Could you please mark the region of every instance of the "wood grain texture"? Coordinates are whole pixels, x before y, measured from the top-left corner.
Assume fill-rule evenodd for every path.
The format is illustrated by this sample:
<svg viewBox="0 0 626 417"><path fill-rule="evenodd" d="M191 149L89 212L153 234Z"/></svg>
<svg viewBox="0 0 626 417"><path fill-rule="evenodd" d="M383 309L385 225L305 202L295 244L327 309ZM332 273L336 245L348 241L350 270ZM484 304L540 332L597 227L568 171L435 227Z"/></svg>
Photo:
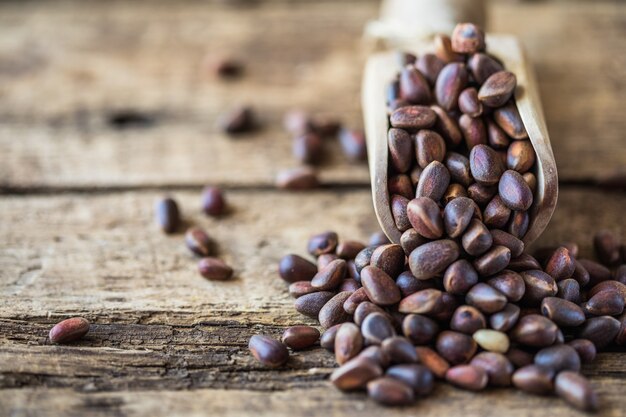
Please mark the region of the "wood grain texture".
<svg viewBox="0 0 626 417"><path fill-rule="evenodd" d="M208 282L195 273L195 263L182 244L182 235L164 236L153 225L152 206L159 193L150 192L106 193L82 199L80 193L54 196L7 196L0 198L0 207L5 217L0 232L5 238L0 246L0 293L5 301L0 307L0 403L9 413L19 409L18 415L103 414L146 415L155 411L150 404L163 395L162 413L172 416L198 413L202 410L233 415L246 415L248 410L263 413L306 415L316 409L336 415L356 409L366 409L365 415L377 415L381 410L358 394L344 396L328 386L326 379L334 364L332 356L319 348L293 355L286 368L271 372L254 361L246 349L249 337L260 332L278 336L287 325L313 322L293 311L292 302L276 272L277 260L289 251L304 255L304 245L309 234L334 227L343 238L365 239L376 226L367 190L296 194L265 191L230 191L231 214L218 221L204 217L197 208L197 192L183 191L173 193L182 206L188 224L201 224L220 242L220 255L235 267L237 277L231 282ZM565 188L555 218L566 220L551 223L539 244L551 244L565 239L580 241L584 255L591 253L590 227L608 227L626 238L622 216L626 195ZM510 390L493 390L483 398L442 385L433 398L414 406L420 414L457 413L463 408L471 415L485 415L485 404L492 399L518 416L528 415L528 401L550 413L572 411L557 400L529 397ZM605 400L605 415L617 415L623 405L623 353L608 353L586 371ZM80 314L94 323L87 338L68 346L51 346L45 337L51 326L62 318ZM186 404L190 389L201 389L193 405ZM58 402L52 393L57 393L64 401ZM260 395L249 391L273 391ZM306 391L306 401L298 401Z"/></svg>
<svg viewBox="0 0 626 417"><path fill-rule="evenodd" d="M6 187L93 187L221 184L230 186L271 184L278 169L293 165L289 135L281 127L282 114L291 107L301 107L340 117L349 127L361 126L359 103L361 72L367 50L360 41L363 25L378 13L375 1L309 2L261 2L247 10L187 0L173 7L168 2L98 3L74 3L2 2L0 8L0 185ZM605 176L623 168L626 157L623 135L626 125L620 109L626 98L626 79L622 52L626 17L626 8L620 2L577 2L575 8L568 2L491 2L491 29L519 36L535 66L560 175L562 180L578 180ZM243 102L255 104L265 127L261 132L232 140L219 133L214 124L222 110ZM242 57L247 67L245 76L237 82L217 82L201 70L204 57L228 53ZM337 156L324 169L324 182L367 184L367 171ZM106 123L109 116L128 109L154 117L154 124L144 128L117 130ZM333 143L329 153L339 148Z"/></svg>

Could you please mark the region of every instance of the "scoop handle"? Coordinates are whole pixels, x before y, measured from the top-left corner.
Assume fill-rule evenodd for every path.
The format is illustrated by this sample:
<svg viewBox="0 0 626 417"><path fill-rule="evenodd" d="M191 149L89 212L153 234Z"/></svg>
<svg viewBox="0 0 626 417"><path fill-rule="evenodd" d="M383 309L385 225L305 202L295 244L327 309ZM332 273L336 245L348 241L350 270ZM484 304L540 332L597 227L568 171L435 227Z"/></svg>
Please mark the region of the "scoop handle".
<svg viewBox="0 0 626 417"><path fill-rule="evenodd" d="M429 40L432 36L438 33L451 33L457 23L462 22L471 22L485 28L485 0L382 0L379 20L370 22L366 28L366 34L371 37L385 41L387 47L398 47L416 42Z"/></svg>

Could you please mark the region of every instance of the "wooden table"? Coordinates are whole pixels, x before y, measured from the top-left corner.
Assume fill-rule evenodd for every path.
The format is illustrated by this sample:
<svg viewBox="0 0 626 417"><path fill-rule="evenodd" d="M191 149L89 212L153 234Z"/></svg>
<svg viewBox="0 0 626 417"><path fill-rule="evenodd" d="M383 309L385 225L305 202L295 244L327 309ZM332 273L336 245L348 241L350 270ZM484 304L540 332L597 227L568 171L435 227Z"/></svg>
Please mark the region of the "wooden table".
<svg viewBox="0 0 626 417"><path fill-rule="evenodd" d="M345 395L328 386L327 377L334 365L333 357L320 349L294 354L287 368L270 371L252 360L246 341L255 333L279 334L288 325L311 322L296 313L275 268L278 260L289 251L304 254L307 236L331 228L345 238L364 239L377 228L371 207L367 168L334 155L321 169L322 190L299 194L275 191L272 184L277 170L294 165L289 138L280 125L283 113L294 106L341 118L347 126L360 127L359 91L361 71L367 49L360 39L364 23L377 15L376 1L260 1L234 8L229 2L4 2L0 4L0 319L0 416L172 416L185 415L240 416L376 415L561 416L578 414L556 398L533 397L511 390L493 390L477 395L440 385L432 397L405 409L382 409L359 394ZM561 179L559 207L540 244L576 239L590 255L590 230L600 226L624 235L626 194L597 187L606 177L624 171L626 156L624 105L626 101L626 4L618 1L493 2L490 29L519 35L536 67ZM167 192L180 201L186 220L205 227L220 243L222 256L237 269L233 282L209 282L199 277L179 235L164 237L153 224L153 202ZM604 353L585 370L603 399L602 415L621 416L626 405L626 354ZM220 134L214 122L223 109L241 103L254 104L264 125L259 133L233 139ZM93 323L89 336L77 344L53 347L47 340L48 329L61 318L83 315ZM217 82L202 68L204 58L232 52L246 63L246 75L237 82ZM199 191L206 183L224 187L234 212L219 221L199 213ZM114 120L129 111L148 119L143 125L121 128ZM328 150L338 150L337 144L329 140Z"/></svg>

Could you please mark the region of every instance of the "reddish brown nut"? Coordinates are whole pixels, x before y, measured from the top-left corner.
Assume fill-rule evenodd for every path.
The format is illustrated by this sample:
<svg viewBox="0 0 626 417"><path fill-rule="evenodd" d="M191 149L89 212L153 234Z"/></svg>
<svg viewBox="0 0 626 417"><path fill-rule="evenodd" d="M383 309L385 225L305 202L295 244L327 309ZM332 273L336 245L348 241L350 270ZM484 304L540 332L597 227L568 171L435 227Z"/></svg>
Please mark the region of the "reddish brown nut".
<svg viewBox="0 0 626 417"><path fill-rule="evenodd" d="M493 74L483 83L478 93L478 99L489 107L499 107L505 104L511 97L515 89L517 81L515 75L508 71L501 71Z"/></svg>
<svg viewBox="0 0 626 417"><path fill-rule="evenodd" d="M485 50L485 37L484 33L480 27L472 23L458 23L454 29L451 39L452 50L457 53L471 54Z"/></svg>
<svg viewBox="0 0 626 417"><path fill-rule="evenodd" d="M220 259L211 257L206 257L201 259L198 263L198 269L200 274L204 277L210 280L217 280L221 281L230 279L233 275L233 269Z"/></svg>
<svg viewBox="0 0 626 417"><path fill-rule="evenodd" d="M88 333L90 325L89 321L81 317L74 317L62 321L56 324L49 332L49 338L51 343L60 344L71 342L80 339Z"/></svg>

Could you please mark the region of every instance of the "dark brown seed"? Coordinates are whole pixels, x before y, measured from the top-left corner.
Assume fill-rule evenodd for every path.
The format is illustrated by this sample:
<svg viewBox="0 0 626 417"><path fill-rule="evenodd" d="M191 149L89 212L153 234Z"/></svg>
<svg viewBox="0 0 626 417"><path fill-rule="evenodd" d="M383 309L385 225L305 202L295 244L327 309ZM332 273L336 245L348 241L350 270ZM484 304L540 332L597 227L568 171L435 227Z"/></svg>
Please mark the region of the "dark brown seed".
<svg viewBox="0 0 626 417"><path fill-rule="evenodd" d="M321 291L332 290L339 286L344 278L346 277L347 267L346 261L342 259L333 260L319 271L311 280L311 285Z"/></svg>
<svg viewBox="0 0 626 417"><path fill-rule="evenodd" d="M487 282L488 284L499 291L506 296L509 301L516 302L522 298L525 292L525 283L521 276L516 272L509 270L504 270L492 277Z"/></svg>
<svg viewBox="0 0 626 417"><path fill-rule="evenodd" d="M613 341L619 332L621 325L620 321L610 316L601 316L588 319L582 326L578 334L579 338L587 339L594 343L597 349L602 349Z"/></svg>
<svg viewBox="0 0 626 417"><path fill-rule="evenodd" d="M353 292L346 300L343 305L344 310L349 314L353 315L355 312L359 304L366 301L370 301L367 295L364 287L361 287Z"/></svg>
<svg viewBox="0 0 626 417"><path fill-rule="evenodd" d="M517 83L516 76L512 73L508 71L500 71L489 76L482 85L478 94L480 101L490 107L502 107L511 98L515 89Z"/></svg>
<svg viewBox="0 0 626 417"><path fill-rule="evenodd" d="M449 237L454 238L459 237L466 229L474 217L481 216L480 210L473 200L466 197L458 197L446 205L443 214L443 222L445 226L445 230Z"/></svg>
<svg viewBox="0 0 626 417"><path fill-rule="evenodd" d="M603 281L599 283L589 290L588 294L587 294L589 298L593 297L597 294L603 292L609 291L618 294L626 301L626 285L618 281L609 280L607 281Z"/></svg>
<svg viewBox="0 0 626 417"><path fill-rule="evenodd" d="M520 309L517 305L509 303L504 309L498 312L491 315L489 320L491 328L498 331L504 332L508 332L517 322L519 318L520 314Z"/></svg>
<svg viewBox="0 0 626 417"><path fill-rule="evenodd" d="M293 155L299 162L307 164L315 164L319 162L322 157L323 151L323 145L321 137L317 134L312 132L307 132L294 138L292 144L292 151Z"/></svg>
<svg viewBox="0 0 626 417"><path fill-rule="evenodd" d="M616 266L620 261L620 243L616 236L611 232L607 230L603 230L596 233L593 240L595 252L601 262L608 266Z"/></svg>
<svg viewBox="0 0 626 417"><path fill-rule="evenodd" d="M289 360L289 353L285 345L274 339L268 336L262 335L255 335L250 338L248 347L254 358L263 364L263 365L274 368L284 365Z"/></svg>
<svg viewBox="0 0 626 417"><path fill-rule="evenodd" d="M415 149L417 162L420 167L424 168L433 161L437 161L442 162L445 156L446 148L444 140L439 134L434 131L426 129L422 129L415 135Z"/></svg>
<svg viewBox="0 0 626 417"><path fill-rule="evenodd" d="M434 42L435 52L436 56L444 62L444 63L464 61L464 56L453 51L452 49L451 40L449 36L444 34L438 34L434 36Z"/></svg>
<svg viewBox="0 0 626 417"><path fill-rule="evenodd" d="M486 276L495 274L505 269L509 264L511 257L511 250L505 246L493 245L488 252L485 253L475 260L473 264L479 275Z"/></svg>
<svg viewBox="0 0 626 417"><path fill-rule="evenodd" d="M367 247L363 243L356 241L352 241L351 240L340 242L337 246L336 251L337 257L348 260L353 259L358 255L358 253Z"/></svg>
<svg viewBox="0 0 626 417"><path fill-rule="evenodd" d="M559 290L555 281L551 276L540 270L530 270L521 272L520 274L524 281L526 286L525 294L523 300L528 306L538 306L545 297L552 297L556 295Z"/></svg>
<svg viewBox="0 0 626 417"><path fill-rule="evenodd" d="M391 127L416 130L431 127L435 122L437 117L434 111L428 107L417 105L407 106L398 108L391 114L390 119Z"/></svg>
<svg viewBox="0 0 626 417"><path fill-rule="evenodd" d="M408 199L412 199L414 196L414 190L412 182L408 176L403 174L399 174L390 177L388 181L388 190L389 194L394 195L400 195Z"/></svg>
<svg viewBox="0 0 626 417"><path fill-rule="evenodd" d="M561 281L557 282L557 289L558 287L557 297L561 298L565 300L570 301L577 304L580 303L580 285L576 280L572 279L566 279Z"/></svg>
<svg viewBox="0 0 626 417"><path fill-rule="evenodd" d="M301 325L299 326L293 326L285 330L281 339L282 343L293 350L299 350L308 348L314 345L320 338L320 332L315 328L308 326Z"/></svg>
<svg viewBox="0 0 626 417"><path fill-rule="evenodd" d="M457 108L458 98L461 92L465 87L468 81L468 74L464 64L456 62L453 62L446 65L440 72L435 85L435 94L439 105L448 112Z"/></svg>
<svg viewBox="0 0 626 417"><path fill-rule="evenodd" d="M451 368L446 372L445 379L450 383L460 388L473 391L479 391L485 388L488 382L488 377L486 372L481 368L469 365L459 365Z"/></svg>
<svg viewBox="0 0 626 417"><path fill-rule="evenodd" d="M485 121L487 133L487 140L489 145L495 149L500 150L508 149L511 141L504 131L494 122L490 119L488 117ZM510 169L515 169L513 168L509 166Z"/></svg>
<svg viewBox="0 0 626 417"><path fill-rule="evenodd" d="M400 71L399 85L400 91L399 89L400 98L414 104L428 104L431 100L431 94L428 82L420 71L419 71L412 65L408 65Z"/></svg>
<svg viewBox="0 0 626 417"><path fill-rule="evenodd" d="M573 327L584 323L585 319L585 315L582 309L577 305L570 301L555 297L545 297L541 303L541 311L543 315L547 317L560 326Z"/></svg>
<svg viewBox="0 0 626 417"><path fill-rule="evenodd" d="M334 350L336 361L340 366L357 355L361 350L363 346L363 339L359 327L353 323L342 323L336 334L335 339Z"/></svg>
<svg viewBox="0 0 626 417"><path fill-rule="evenodd" d="M483 107L481 102L478 97L478 93L475 87L469 87L464 89L459 96L458 102L459 108L463 113L473 118L479 117L483 111Z"/></svg>
<svg viewBox="0 0 626 417"><path fill-rule="evenodd" d="M618 267L615 272L614 277L615 281L626 285L626 264L623 264ZM622 254L623 262L626 262L626 251ZM622 248L626 247L623 244Z"/></svg>
<svg viewBox="0 0 626 417"><path fill-rule="evenodd" d="M420 56L416 61L415 66L421 73L431 86L435 85L438 75L445 65L445 63L434 54L428 53Z"/></svg>
<svg viewBox="0 0 626 417"><path fill-rule="evenodd" d="M453 31L451 38L451 42L452 50L457 53L471 54L485 50L485 37L484 33L480 27L472 23L458 23Z"/></svg>
<svg viewBox="0 0 626 417"><path fill-rule="evenodd" d="M511 257L515 258L519 256L523 253L524 249L524 245L523 241L512 235L502 230L495 229L490 231L493 239L493 244L507 247L511 252Z"/></svg>
<svg viewBox="0 0 626 417"><path fill-rule="evenodd" d="M448 152L444 161L445 165L449 172L452 180L457 182L466 187L468 187L473 181L470 170L469 159L463 155L455 152Z"/></svg>
<svg viewBox="0 0 626 417"><path fill-rule="evenodd" d="M310 281L317 272L317 268L315 264L295 254L289 254L282 258L279 264L279 274L282 279L289 283L294 283L298 281Z"/></svg>
<svg viewBox="0 0 626 417"><path fill-rule="evenodd" d="M220 259L211 257L206 257L201 259L198 263L198 270L201 275L205 278L212 280L217 280L221 281L230 279L234 273L233 269Z"/></svg>
<svg viewBox="0 0 626 417"><path fill-rule="evenodd" d="M624 295L617 292L606 290L593 295L585 304L584 308L586 312L592 315L600 316L602 315L615 316L621 314L624 309Z"/></svg>
<svg viewBox="0 0 626 417"><path fill-rule="evenodd" d="M577 372L567 371L563 371L556 376L554 384L557 395L576 408L586 411L594 411L598 409L598 398L589 381Z"/></svg>
<svg viewBox="0 0 626 417"><path fill-rule="evenodd" d="M449 266L444 273L443 282L444 287L447 292L452 294L461 295L466 294L478 281L478 274L470 263L464 259L456 261Z"/></svg>
<svg viewBox="0 0 626 417"><path fill-rule="evenodd" d="M385 339L395 336L395 331L388 317L383 314L377 312L373 312L365 317L361 325L361 331L364 338L367 343L370 344L380 345Z"/></svg>
<svg viewBox="0 0 626 417"><path fill-rule="evenodd" d="M367 383L368 396L380 404L391 406L400 406L412 404L415 400L415 396L411 387L399 380L389 377L381 377Z"/></svg>
<svg viewBox="0 0 626 417"><path fill-rule="evenodd" d="M557 373L564 370L575 371L579 371L581 366L581 362L577 352L573 347L564 344L560 344L540 349L535 355L534 362L536 365L551 369Z"/></svg>
<svg viewBox="0 0 626 417"><path fill-rule="evenodd" d="M224 213L226 208L226 204L224 196L222 192L219 188L215 187L208 186L203 189L201 199L201 207L204 213L211 216L220 216Z"/></svg>
<svg viewBox="0 0 626 417"><path fill-rule="evenodd" d="M418 361L418 356L414 346L407 338L400 336L394 336L384 340L381 345L383 351L390 359L391 363L397 364L410 363L414 363Z"/></svg>
<svg viewBox="0 0 626 417"><path fill-rule="evenodd" d="M366 348L359 353L358 357L363 358L368 358L380 365L383 369L389 366L390 360L388 356L383 351L381 347L376 345L373 345Z"/></svg>
<svg viewBox="0 0 626 417"><path fill-rule="evenodd" d="M609 269L603 265L599 263L586 259L578 259L578 261L583 268L588 272L589 276L589 280L588 285L592 287L600 282L605 281L611 279L611 273Z"/></svg>
<svg viewBox="0 0 626 417"><path fill-rule="evenodd" d="M433 320L425 316L416 314L409 314L404 319L402 323L402 330L404 335L416 345L426 345L431 343L439 332L439 325Z"/></svg>
<svg viewBox="0 0 626 417"><path fill-rule="evenodd" d="M493 240L491 234L485 225L479 219L475 219L470 222L461 239L462 247L467 253L473 256L478 256L484 253L492 247Z"/></svg>
<svg viewBox="0 0 626 417"><path fill-rule="evenodd" d="M318 187L319 183L316 172L311 167L297 167L299 168L288 169L280 171L276 177L275 183L278 188L283 189L296 191L310 189Z"/></svg>
<svg viewBox="0 0 626 417"><path fill-rule="evenodd" d="M330 253L326 254L322 254L318 256L317 261L317 267L318 271L322 271L325 268L332 262L339 259L339 257L334 253Z"/></svg>
<svg viewBox="0 0 626 417"><path fill-rule="evenodd" d="M372 359L364 357L356 357L333 371L330 377L330 381L340 390L347 391L365 388L368 382L381 376L383 372L382 368Z"/></svg>
<svg viewBox="0 0 626 417"><path fill-rule="evenodd" d="M407 214L413 228L422 236L428 239L439 239L443 234L443 222L440 209L436 202L430 198L426 197L419 197L410 201L407 207Z"/></svg>
<svg viewBox="0 0 626 417"><path fill-rule="evenodd" d="M442 292L435 289L426 289L417 292L406 297L401 300L398 306L398 311L402 313L427 314L432 314L438 311L441 306L442 300Z"/></svg>
<svg viewBox="0 0 626 417"><path fill-rule="evenodd" d="M231 134L238 134L252 131L257 127L256 118L251 107L247 106L241 106L233 109L228 112L221 115L218 122L219 126L224 133Z"/></svg>
<svg viewBox="0 0 626 417"><path fill-rule="evenodd" d="M575 349L582 363L591 363L595 359L597 351L595 345L590 341L586 339L576 339L569 342L568 345Z"/></svg>
<svg viewBox="0 0 626 417"><path fill-rule="evenodd" d="M477 53L472 55L468 61L468 66L475 81L482 85L492 74L503 70L503 66L492 57L485 53Z"/></svg>
<svg viewBox="0 0 626 417"><path fill-rule="evenodd" d="M477 309L471 306L466 305L462 305L455 310L450 322L450 329L459 332L470 335L474 333L478 330L486 328L486 321L484 315Z"/></svg>
<svg viewBox="0 0 626 417"><path fill-rule="evenodd" d="M229 57L223 57L219 58L215 57L207 57L206 65L213 73L219 77L226 79L232 79L242 75L244 69L244 65L239 61L233 58Z"/></svg>
<svg viewBox="0 0 626 417"><path fill-rule="evenodd" d="M62 344L74 341L80 339L88 333L90 325L89 321L81 317L73 317L62 321L53 326L49 333L49 338L51 343Z"/></svg>
<svg viewBox="0 0 626 417"><path fill-rule="evenodd" d="M400 365L395 365L386 370L386 376L399 380L411 387L416 395L425 396L431 393L434 388L434 377L432 372L425 366L417 364L402 364Z"/></svg>
<svg viewBox="0 0 626 417"><path fill-rule="evenodd" d="M388 144L391 167L400 173L407 173L411 167L412 161L413 161L414 149L413 141L407 131L401 129L391 128L388 132Z"/></svg>
<svg viewBox="0 0 626 417"><path fill-rule="evenodd" d="M334 253L338 243L338 238L337 233L331 231L327 231L317 235L312 236L309 240L307 246L308 251L311 255L316 256L323 254L330 253Z"/></svg>
<svg viewBox="0 0 626 417"><path fill-rule="evenodd" d="M401 297L400 291L395 282L390 276L381 269L373 266L366 266L361 272L361 283L369 299L374 303L380 305L391 305L400 301Z"/></svg>
<svg viewBox="0 0 626 417"><path fill-rule="evenodd" d="M331 352L334 352L334 343L337 332L339 328L343 323L342 323L332 326L324 331L320 338L320 343L321 347Z"/></svg>
<svg viewBox="0 0 626 417"><path fill-rule="evenodd" d="M416 349L420 362L430 370L436 377L440 379L444 379L447 371L450 367L450 365L447 361L431 348L427 347L418 346Z"/></svg>
<svg viewBox="0 0 626 417"><path fill-rule="evenodd" d="M507 229L510 234L516 238L521 239L525 236L529 226L530 222L530 217L527 211L514 211L510 217L509 223Z"/></svg>
<svg viewBox="0 0 626 417"><path fill-rule="evenodd" d="M350 296L351 292L344 291L333 296L320 310L318 316L318 320L321 326L326 329L336 324L342 323L349 320L350 316L343 310L343 304L348 297ZM303 298L301 296L296 302Z"/></svg>
<svg viewBox="0 0 626 417"><path fill-rule="evenodd" d="M300 313L312 318L317 318L321 309L335 294L331 292L322 291L303 295L296 299L295 304L295 309Z"/></svg>
<svg viewBox="0 0 626 417"><path fill-rule="evenodd" d="M445 239L429 242L422 245L415 249L409 256L409 263L410 269L414 276L419 279L429 279L441 273L453 262L459 257L460 253L458 245L453 240Z"/></svg>
<svg viewBox="0 0 626 417"><path fill-rule="evenodd" d="M527 172L523 174L523 177L526 182L529 186L534 195L537 189L537 179L535 175L531 172Z"/></svg>
<svg viewBox="0 0 626 417"><path fill-rule="evenodd" d="M199 227L191 227L186 231L185 236L185 241L186 245L190 251L199 256L205 257L211 255L213 251L213 242L203 229Z"/></svg>
<svg viewBox="0 0 626 417"><path fill-rule="evenodd" d="M511 385L511 378L514 371L514 367L504 354L493 352L482 352L478 354L471 360L470 365L482 369L488 375L488 384L491 386L495 386L502 387Z"/></svg>
<svg viewBox="0 0 626 417"><path fill-rule="evenodd" d="M155 206L155 216L158 225L164 233L170 234L176 232L180 224L180 213L176 201L171 198L165 198L158 201Z"/></svg>
<svg viewBox="0 0 626 417"><path fill-rule="evenodd" d="M456 297L446 292L442 292L441 300L437 309L432 315L433 319L443 322L448 322L451 318L455 310L459 305L459 303Z"/></svg>
<svg viewBox="0 0 626 417"><path fill-rule="evenodd" d="M537 395L547 395L553 393L553 385L554 371L543 367L532 364L523 367L514 372L512 379L513 385L522 391Z"/></svg>
<svg viewBox="0 0 626 417"><path fill-rule="evenodd" d="M480 206L483 207L489 203L494 197L497 193L497 185L487 185L478 183L474 183L468 187L468 196L473 200Z"/></svg>
<svg viewBox="0 0 626 417"><path fill-rule="evenodd" d="M522 174L526 173L527 171L531 169L535 162L535 154L533 146L529 140L516 140L508 147L507 154L507 167L512 170L514 170Z"/></svg>
<svg viewBox="0 0 626 417"><path fill-rule="evenodd" d="M510 348L506 355L509 360L516 368L521 368L533 364L533 359L534 359L532 354L520 349L516 348Z"/></svg>
<svg viewBox="0 0 626 417"><path fill-rule="evenodd" d="M533 200L533 196L532 192L523 178L517 171L511 170L507 170L502 175L498 187L499 195L506 206L512 210L521 211L528 210L532 204Z"/></svg>
<svg viewBox="0 0 626 417"><path fill-rule="evenodd" d="M468 304L477 308L484 313L491 314L502 310L507 304L507 299L501 292L490 286L484 283L478 283L466 294L466 301Z"/></svg>
<svg viewBox="0 0 626 417"><path fill-rule="evenodd" d="M319 291L311 285L309 281L298 281L290 284L288 290L290 295L295 298L298 298L304 295L312 293Z"/></svg>
<svg viewBox="0 0 626 417"><path fill-rule="evenodd" d="M390 322L393 320L390 314L377 305L369 301L366 301L359 303L353 317L354 321L357 325L361 326L365 318L369 315L373 313L380 313L384 315Z"/></svg>
<svg viewBox="0 0 626 417"><path fill-rule="evenodd" d="M484 184L490 185L498 183L504 170L501 160L497 153L491 148L485 145L477 145L471 149L469 158L471 173L475 180Z"/></svg>
<svg viewBox="0 0 626 417"><path fill-rule="evenodd" d="M545 272L552 276L557 281L564 279L570 278L574 273L576 266L573 258L565 247L558 247L546 263Z"/></svg>
<svg viewBox="0 0 626 417"><path fill-rule="evenodd" d="M438 202L443 196L450 182L450 175L446 167L440 161L433 161L423 170L418 183L415 197L428 197Z"/></svg>
<svg viewBox="0 0 626 417"><path fill-rule="evenodd" d="M434 126L435 130L440 133L446 142L446 145L451 148L460 144L463 138L457 122L443 109L438 106L434 105L430 107L437 114L437 119Z"/></svg>
<svg viewBox="0 0 626 417"><path fill-rule="evenodd" d="M436 347L437 352L452 365L466 363L475 355L478 346L471 336L459 332L449 331L448 330L441 332L437 338Z"/></svg>
<svg viewBox="0 0 626 417"><path fill-rule="evenodd" d="M411 226L407 214L407 207L409 200L405 197L398 195L393 195L391 198L391 208L392 214L396 228L402 232L408 230Z"/></svg>
<svg viewBox="0 0 626 417"><path fill-rule="evenodd" d="M504 106L496 109L493 114L494 120L508 135L514 139L527 139L528 135L526 131L515 102L512 101Z"/></svg>
<svg viewBox="0 0 626 417"><path fill-rule="evenodd" d="M537 269L541 269L541 266L537 260L532 256L528 254L524 253L516 258L512 258L508 268L516 272L521 272L521 271Z"/></svg>
<svg viewBox="0 0 626 417"><path fill-rule="evenodd" d="M346 291L352 292L356 291L361 288L362 288L360 283L353 278L347 278L342 281L337 291L339 292ZM348 268L350 269L350 264L351 260L348 264ZM360 275L359 278L360 280Z"/></svg>
<svg viewBox="0 0 626 417"><path fill-rule="evenodd" d="M404 269L405 261L405 254L401 246L396 244L389 244L387 245L382 245L376 248L372 253L370 261L370 265L379 268L391 277L394 278L398 276Z"/></svg>
<svg viewBox="0 0 626 417"><path fill-rule="evenodd" d="M414 277L410 271L405 271L396 278L396 284L400 290L403 298L408 296L416 292L424 289L433 288L435 284L432 280L419 280L415 277Z"/></svg>
<svg viewBox="0 0 626 417"><path fill-rule="evenodd" d="M342 128L339 132L339 140L343 153L347 158L349 160L355 162L367 160L367 150L365 134L362 130Z"/></svg>
<svg viewBox="0 0 626 417"><path fill-rule="evenodd" d="M463 113L459 119L459 127L463 135L467 148L471 150L478 145L487 145L487 136L485 124L481 118L473 118Z"/></svg>
<svg viewBox="0 0 626 417"><path fill-rule="evenodd" d="M356 256L354 260L357 271L360 273L362 269L366 266L370 264L371 256L377 246L368 246L359 252Z"/></svg>
<svg viewBox="0 0 626 417"><path fill-rule="evenodd" d="M404 251L407 256L416 248L421 245L429 241L418 233L412 227L402 233L400 240L400 244Z"/></svg>
<svg viewBox="0 0 626 417"><path fill-rule="evenodd" d="M510 336L513 340L521 344L532 347L543 347L552 345L556 339L558 328L554 322L543 316L535 314L530 314L520 318L517 324L511 331Z"/></svg>

